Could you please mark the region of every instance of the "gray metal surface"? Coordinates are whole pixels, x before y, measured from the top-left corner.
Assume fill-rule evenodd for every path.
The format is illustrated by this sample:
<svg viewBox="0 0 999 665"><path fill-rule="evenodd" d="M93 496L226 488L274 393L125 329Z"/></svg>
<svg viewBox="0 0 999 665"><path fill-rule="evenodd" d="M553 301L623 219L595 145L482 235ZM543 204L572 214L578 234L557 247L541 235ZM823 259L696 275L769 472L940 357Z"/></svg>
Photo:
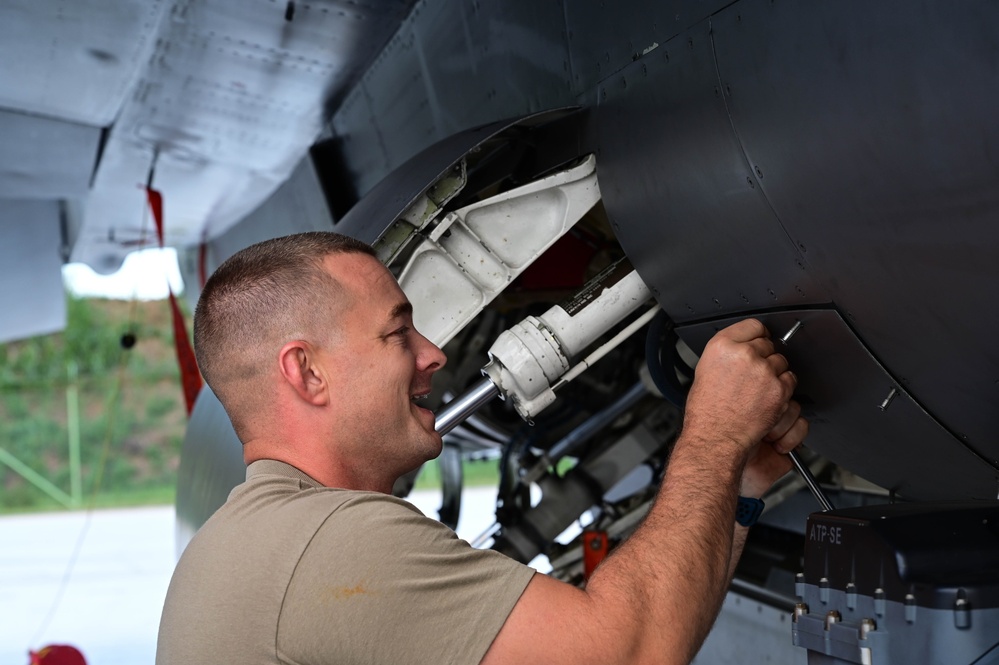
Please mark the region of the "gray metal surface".
<svg viewBox="0 0 999 665"><path fill-rule="evenodd" d="M0 8L0 57L6 68L0 83L0 107L22 118L42 116L53 130L42 138L19 130L9 117L2 117L7 158L22 161L20 170L0 163L0 192L24 190L22 195L77 198L83 201L71 257L105 274L117 270L128 251L156 242L141 186L154 171L153 185L164 194L166 242L174 246L193 245L218 235L253 211L285 180L319 134L331 112L407 15L415 0L316 0L308 3L261 0L55 0L44 2L12 1ZM77 127L86 127L95 138L86 137L86 150L79 149Z"/></svg>
<svg viewBox="0 0 999 665"><path fill-rule="evenodd" d="M726 4L725 0L652 2L584 2L517 0L495 3L454 0L424 0L419 2L380 56L337 110L330 124L331 133L342 141L343 160L350 171L351 184L361 196L418 152L452 134L495 121L578 104L596 105L595 85L630 64L653 44L664 45L685 28L700 22ZM579 155L590 151L581 147Z"/></svg>
<svg viewBox="0 0 999 665"><path fill-rule="evenodd" d="M215 395L206 384L198 396L181 450L181 463L178 473L176 513L176 544L178 557L199 528L226 500L232 488L245 480L246 467L242 455L242 444L236 436L228 417Z"/></svg>
<svg viewBox="0 0 999 665"><path fill-rule="evenodd" d="M356 191L363 196L384 177L423 149L456 133L507 118L516 118L575 104L567 81L568 51L565 42L563 3L522 1L512 2L421 1L415 7L383 52L333 116L330 128L339 141Z"/></svg>
<svg viewBox="0 0 999 665"><path fill-rule="evenodd" d="M82 198L86 195L97 159L101 130L96 127L7 111L0 108L0 143L4 148L0 153L0 206L4 198L23 199L59 199Z"/></svg>
<svg viewBox="0 0 999 665"><path fill-rule="evenodd" d="M956 610L909 606L897 601L887 601L877 612L876 601L870 596L858 594L851 610L844 590L828 590L828 602L820 601L822 591L818 586L807 584L803 599L811 611L794 623L793 640L801 652L807 653L809 665L831 665L872 663L879 665L910 665L914 663L946 663L950 665L993 665L999 661L999 653L995 648L999 639L999 608L968 608L968 625L959 625ZM876 627L862 641L858 634L859 617L872 617ZM837 612L841 618L829 631L825 628L828 612ZM863 659L860 648L869 649L868 662Z"/></svg>
<svg viewBox="0 0 999 665"><path fill-rule="evenodd" d="M861 13L844 4L807 5L746 1L731 5L603 81L594 117L603 200L625 250L670 316L681 323L778 308L831 303L892 377L889 382L869 386L856 376L855 390L885 392L875 399L879 404L895 382L969 449L994 464L999 459L998 354L990 333L999 327L996 297L999 198L994 194L999 168L992 156L999 148L999 131L990 117L999 100L990 81L999 64L997 6L986 2L963 6L937 2L881 3ZM843 433L832 456L869 479L891 465L898 476L922 477L928 495L940 492L942 474L956 491L962 484L961 461L944 456L932 470L912 451L931 447L937 428L910 431L906 437L867 438L869 414L837 412Z"/></svg>
<svg viewBox="0 0 999 665"><path fill-rule="evenodd" d="M193 312L201 292L202 280L202 267L205 280L226 259L236 252L252 244L276 237L293 233L313 231L330 231L334 223L323 198L321 188L311 161L307 156L300 162L287 181L266 201L238 224L216 237L206 241L202 252L202 247L190 247L177 254L185 285L184 296Z"/></svg>
<svg viewBox="0 0 999 665"><path fill-rule="evenodd" d="M758 182L780 222L801 249L808 269L870 348L946 426L965 437L971 447L997 460L999 353L989 331L999 328L995 291L999 238L996 229L999 130L993 120L999 94L992 81L999 62L999 7L993 3L893 2L874 5L861 15L838 5L759 4L760 11L726 10L713 21L719 76L730 93L731 120L750 162L765 175Z"/></svg>
<svg viewBox="0 0 999 665"><path fill-rule="evenodd" d="M372 244L397 218L405 210L466 155L485 142L522 123L541 122L548 118L554 119L564 114L562 109L553 112L511 119L505 119L450 136L446 139L430 146L410 159L398 169L379 183L336 224L336 231Z"/></svg>
<svg viewBox="0 0 999 665"><path fill-rule="evenodd" d="M977 455L936 421L868 351L835 310L817 309L758 314L761 321L773 331L786 331L798 320L803 326L781 351L788 359L799 381L796 395L810 424L807 446L869 480L911 501L953 498L994 499L999 485L999 469ZM702 324L678 327L677 332L693 349L700 349L717 330L742 318L735 317ZM887 409L881 410L879 406L893 386L900 392Z"/></svg>
<svg viewBox="0 0 999 665"><path fill-rule="evenodd" d="M603 82L596 117L600 181L604 203L621 243L671 318L680 321L783 304L828 301L829 296L814 286L809 273L803 270L800 252L777 223L733 132L726 106L715 72L712 23L704 21Z"/></svg>
<svg viewBox="0 0 999 665"><path fill-rule="evenodd" d="M804 665L807 661L806 652L793 646L790 633L790 613L783 608L778 608L730 591L727 595L715 624L694 660L692 665Z"/></svg>
<svg viewBox="0 0 999 665"><path fill-rule="evenodd" d="M574 86L580 91L595 87L631 63L667 43L693 25L701 22L727 4L730 0L712 0L697 2L682 0L668 0L661 2L645 3L595 2L565 2L565 10Z"/></svg>
<svg viewBox="0 0 999 665"><path fill-rule="evenodd" d="M157 37L157 43L138 94L124 104L110 134L85 212L83 240L74 250L74 258L106 269L118 247L99 242L112 228L119 243L140 242L145 203L134 182L155 167L154 185L164 193L167 236L171 244L195 244L203 238L218 235L252 211L284 181L321 130L326 106L334 103L392 33L408 9L408 1L386 0L361 4L349 2L298 3L291 21L286 16L286 3L196 2L178 4Z"/></svg>
<svg viewBox="0 0 999 665"><path fill-rule="evenodd" d="M52 333L64 329L66 321L66 303L61 271L63 243L60 227L60 208L56 202L40 200L0 200L0 273L0 343L36 335Z"/></svg>
<svg viewBox="0 0 999 665"><path fill-rule="evenodd" d="M173 3L164 0L6 0L0 8L0 62L4 62L4 75L0 80L0 107L97 127L111 125L150 57L161 22Z"/></svg>

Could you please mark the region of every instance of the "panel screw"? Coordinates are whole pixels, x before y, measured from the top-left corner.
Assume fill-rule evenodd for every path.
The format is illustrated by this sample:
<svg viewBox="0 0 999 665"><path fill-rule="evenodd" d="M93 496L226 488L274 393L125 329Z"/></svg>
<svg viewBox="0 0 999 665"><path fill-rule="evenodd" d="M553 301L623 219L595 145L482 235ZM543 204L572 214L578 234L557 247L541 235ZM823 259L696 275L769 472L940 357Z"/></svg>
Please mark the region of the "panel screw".
<svg viewBox="0 0 999 665"><path fill-rule="evenodd" d="M799 617L803 616L809 613L809 608L807 604L801 603L797 603L794 608L792 619L793 622L797 623Z"/></svg>
<svg viewBox="0 0 999 665"><path fill-rule="evenodd" d="M869 618L863 618L860 623L859 633L860 639L864 640L868 639L869 633L877 629L875 621Z"/></svg>
<svg viewBox="0 0 999 665"><path fill-rule="evenodd" d="M895 398L898 393L897 389L893 387L890 391L886 397L879 406L879 409L884 412Z"/></svg>
<svg viewBox="0 0 999 665"><path fill-rule="evenodd" d="M882 588L876 588L874 594L874 605L875 613L879 616L884 616L886 612L887 604L886 594Z"/></svg>
<svg viewBox="0 0 999 665"><path fill-rule="evenodd" d="M971 625L970 607L966 598L960 596L955 600L954 611L954 624L957 629L968 629ZM959 593L963 593L962 589Z"/></svg>
<svg viewBox="0 0 999 665"><path fill-rule="evenodd" d="M835 610L830 610L827 614L825 620L825 630L831 630L832 626L840 622L841 616L839 612Z"/></svg>
<svg viewBox="0 0 999 665"><path fill-rule="evenodd" d="M780 339L781 342L786 345L789 341L801 328L803 324L799 319L795 323Z"/></svg>

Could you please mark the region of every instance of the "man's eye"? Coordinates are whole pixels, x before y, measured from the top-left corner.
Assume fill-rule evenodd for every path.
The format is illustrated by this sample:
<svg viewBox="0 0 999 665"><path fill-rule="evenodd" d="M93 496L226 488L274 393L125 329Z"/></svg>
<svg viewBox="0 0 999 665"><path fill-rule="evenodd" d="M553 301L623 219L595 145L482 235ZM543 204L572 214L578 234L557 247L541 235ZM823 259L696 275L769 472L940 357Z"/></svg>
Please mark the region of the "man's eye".
<svg viewBox="0 0 999 665"><path fill-rule="evenodd" d="M390 335L403 337L407 336L411 329L407 326L404 326L391 333Z"/></svg>

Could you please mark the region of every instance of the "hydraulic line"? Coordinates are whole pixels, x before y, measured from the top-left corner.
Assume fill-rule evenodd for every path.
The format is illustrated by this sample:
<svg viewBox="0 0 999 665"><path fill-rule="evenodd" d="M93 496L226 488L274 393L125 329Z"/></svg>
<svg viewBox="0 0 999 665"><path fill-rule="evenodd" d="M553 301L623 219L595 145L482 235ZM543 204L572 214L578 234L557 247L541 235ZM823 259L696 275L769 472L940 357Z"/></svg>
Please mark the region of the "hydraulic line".
<svg viewBox="0 0 999 665"><path fill-rule="evenodd" d="M588 441L646 396L649 392L642 381L638 381L614 402L606 408L592 416L577 427L556 443L552 447L519 481L523 484L529 484L537 481L553 465L565 456L575 453L577 449Z"/></svg>

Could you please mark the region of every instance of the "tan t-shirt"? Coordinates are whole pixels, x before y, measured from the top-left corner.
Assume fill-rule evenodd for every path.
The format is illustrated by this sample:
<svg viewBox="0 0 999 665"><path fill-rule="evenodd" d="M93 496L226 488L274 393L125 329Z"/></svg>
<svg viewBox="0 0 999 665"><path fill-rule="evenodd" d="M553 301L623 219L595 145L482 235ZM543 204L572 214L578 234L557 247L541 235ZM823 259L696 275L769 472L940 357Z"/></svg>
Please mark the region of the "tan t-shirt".
<svg viewBox="0 0 999 665"><path fill-rule="evenodd" d="M440 523L424 516L411 504L384 494L325 488L292 466L263 459L248 466L247 481L234 489L225 505L203 526L181 556L170 585L161 621L156 665L216 665L220 663L369 664L434 663L479 663L535 571L494 551L475 550Z"/></svg>

